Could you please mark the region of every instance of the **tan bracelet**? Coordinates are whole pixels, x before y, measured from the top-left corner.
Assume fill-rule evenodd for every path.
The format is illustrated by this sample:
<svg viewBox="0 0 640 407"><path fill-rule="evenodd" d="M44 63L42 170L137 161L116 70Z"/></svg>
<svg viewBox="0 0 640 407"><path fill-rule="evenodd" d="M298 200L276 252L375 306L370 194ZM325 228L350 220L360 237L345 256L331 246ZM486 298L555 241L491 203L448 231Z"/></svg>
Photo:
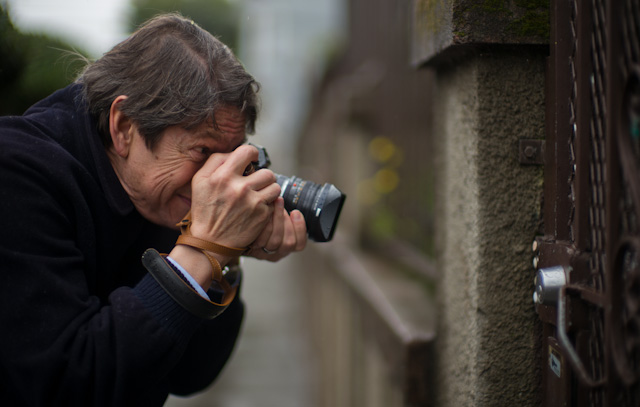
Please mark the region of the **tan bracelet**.
<svg viewBox="0 0 640 407"><path fill-rule="evenodd" d="M224 293L222 303L218 305L226 306L235 298L237 287L232 287L224 277L221 266L216 258L208 253L204 248L199 245L200 242L211 243L191 236L180 235L175 243L189 246L199 250L207 257L213 269L211 277L212 281L215 281Z"/></svg>
<svg viewBox="0 0 640 407"><path fill-rule="evenodd" d="M209 243L210 244L212 243L190 236L180 235L176 242L177 246L179 244L189 246L195 248L199 250L206 256L210 263L213 269L212 276L212 280L220 282L223 276L222 273L222 268L220 264L216 258L208 253L207 251L212 251L216 253L218 252L210 249Z"/></svg>
<svg viewBox="0 0 640 407"><path fill-rule="evenodd" d="M186 245L200 250L208 259L213 269L212 276L212 280L222 284L223 280L222 269L220 264L216 258L208 253L206 252L211 252L223 255L224 256L236 258L248 250L245 248L234 248L221 245L202 239L192 236L190 231L191 223L191 213L189 212L182 221L177 224L181 229L182 234L178 237L176 244Z"/></svg>
<svg viewBox="0 0 640 407"><path fill-rule="evenodd" d="M194 247L219 254L229 257L238 257L242 255L246 250L246 249L228 247L221 245L202 239L192 236L193 235L181 234L178 239L177 244L182 244Z"/></svg>

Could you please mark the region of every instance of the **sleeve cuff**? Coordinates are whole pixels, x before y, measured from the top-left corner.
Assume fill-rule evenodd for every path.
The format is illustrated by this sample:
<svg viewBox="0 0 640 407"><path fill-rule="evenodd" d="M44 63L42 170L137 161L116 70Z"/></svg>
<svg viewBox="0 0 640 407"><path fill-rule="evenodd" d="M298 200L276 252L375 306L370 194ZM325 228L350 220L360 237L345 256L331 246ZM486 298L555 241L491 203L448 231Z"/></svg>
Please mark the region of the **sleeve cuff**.
<svg viewBox="0 0 640 407"><path fill-rule="evenodd" d="M180 273L182 278L186 280L196 291L198 294L207 300L211 300L204 290L182 266L176 261L169 256L166 256L166 259L173 268Z"/></svg>
<svg viewBox="0 0 640 407"><path fill-rule="evenodd" d="M151 275L165 291L170 296L181 306L195 315L205 319L213 319L223 312L235 296L238 287L231 288L225 291L225 297L223 303L216 303L206 299L199 295L194 288L175 271L167 262L163 256L154 249L147 249L142 256L142 261L143 265ZM229 284L225 279L225 284Z"/></svg>

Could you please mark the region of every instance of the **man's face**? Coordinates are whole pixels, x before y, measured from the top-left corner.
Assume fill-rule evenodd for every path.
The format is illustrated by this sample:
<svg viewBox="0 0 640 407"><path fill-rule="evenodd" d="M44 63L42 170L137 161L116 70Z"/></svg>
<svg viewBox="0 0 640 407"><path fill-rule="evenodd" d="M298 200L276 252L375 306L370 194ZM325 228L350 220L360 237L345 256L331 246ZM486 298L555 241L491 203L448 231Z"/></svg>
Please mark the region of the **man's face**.
<svg viewBox="0 0 640 407"><path fill-rule="evenodd" d="M152 152L147 148L136 128L126 163L118 174L124 187L138 211L148 220L157 224L173 228L187 214L191 206L191 181L195 173L201 168L212 153L229 153L246 141L244 116L237 108L222 108L216 113L217 131L211 124L205 123L194 130L188 131L179 126L167 127Z"/></svg>

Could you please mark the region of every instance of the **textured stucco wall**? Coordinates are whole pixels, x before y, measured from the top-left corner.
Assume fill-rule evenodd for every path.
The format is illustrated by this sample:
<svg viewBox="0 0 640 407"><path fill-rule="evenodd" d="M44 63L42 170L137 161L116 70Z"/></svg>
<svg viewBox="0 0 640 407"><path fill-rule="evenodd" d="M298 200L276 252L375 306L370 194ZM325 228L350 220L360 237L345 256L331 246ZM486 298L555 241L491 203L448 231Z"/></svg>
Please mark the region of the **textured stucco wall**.
<svg viewBox="0 0 640 407"><path fill-rule="evenodd" d="M542 56L533 54L495 53L475 56L438 73L438 84L435 128L439 151L437 199L438 268L442 276L438 288L440 319L438 330L438 377L436 386L440 406L539 406L539 373L535 347L536 319L531 300L534 271L531 265L531 247L539 222L542 185L542 166L521 166L518 156L519 139L544 138L544 61Z"/></svg>

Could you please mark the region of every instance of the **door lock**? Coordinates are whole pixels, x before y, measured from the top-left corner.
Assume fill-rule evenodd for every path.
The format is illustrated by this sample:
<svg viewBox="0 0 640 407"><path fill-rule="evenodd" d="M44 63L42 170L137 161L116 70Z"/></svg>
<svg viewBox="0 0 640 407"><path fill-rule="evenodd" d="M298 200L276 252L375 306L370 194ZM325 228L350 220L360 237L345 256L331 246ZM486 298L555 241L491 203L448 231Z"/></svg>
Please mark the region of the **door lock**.
<svg viewBox="0 0 640 407"><path fill-rule="evenodd" d="M534 305L544 305L557 306L561 288L566 284L566 274L564 266L552 266L554 267L543 268L539 269L535 278L535 290L533 296Z"/></svg>

